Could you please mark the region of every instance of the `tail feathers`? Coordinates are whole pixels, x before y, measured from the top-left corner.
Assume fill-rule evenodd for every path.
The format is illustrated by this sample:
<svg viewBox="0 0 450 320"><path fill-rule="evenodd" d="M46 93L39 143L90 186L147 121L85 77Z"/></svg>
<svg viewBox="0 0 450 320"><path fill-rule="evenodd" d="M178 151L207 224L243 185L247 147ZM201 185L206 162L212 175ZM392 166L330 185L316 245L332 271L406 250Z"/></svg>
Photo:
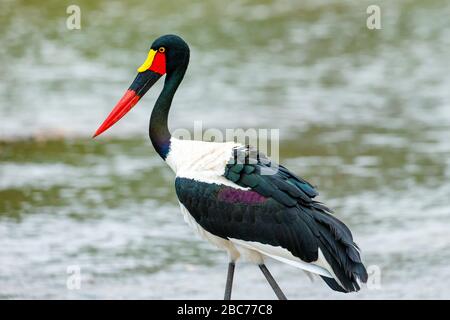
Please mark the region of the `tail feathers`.
<svg viewBox="0 0 450 320"><path fill-rule="evenodd" d="M342 266L342 262L335 258L335 255L328 249L321 245L321 250L323 253L325 258L331 267L336 278L330 278L322 277L322 278L330 288L336 291L348 293L351 292L359 291L360 287L359 282L365 283L367 280L367 273L363 264L361 263L349 263L345 266Z"/></svg>
<svg viewBox="0 0 450 320"><path fill-rule="evenodd" d="M314 218L317 223L317 229L319 233L319 246L325 258L331 267L337 279L321 277L331 289L341 292L348 292L359 291L360 287L359 282L367 282L368 274L361 260L359 250L357 246L353 241L352 234L346 225L333 216L326 212L321 208L316 208Z"/></svg>
<svg viewBox="0 0 450 320"><path fill-rule="evenodd" d="M321 276L321 277L330 288L336 291L344 293L347 293L347 291L340 286L334 278L330 278L323 276Z"/></svg>

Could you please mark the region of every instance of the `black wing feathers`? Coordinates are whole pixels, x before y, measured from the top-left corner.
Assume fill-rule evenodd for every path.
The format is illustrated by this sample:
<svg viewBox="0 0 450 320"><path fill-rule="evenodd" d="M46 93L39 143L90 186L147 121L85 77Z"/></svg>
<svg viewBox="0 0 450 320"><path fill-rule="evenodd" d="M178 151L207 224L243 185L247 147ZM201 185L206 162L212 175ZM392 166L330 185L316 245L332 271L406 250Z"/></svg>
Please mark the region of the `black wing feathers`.
<svg viewBox="0 0 450 320"><path fill-rule="evenodd" d="M307 218L300 216L295 208L287 208L272 199L265 199L264 202L246 203L219 200L219 194L235 188L220 185L206 183L184 178L177 178L175 182L177 196L182 204L186 207L195 220L206 230L215 235L226 239L231 238L249 241L254 241L275 246L280 246L289 250L296 256L306 262L311 262L318 259L317 250L318 246L317 239L308 226ZM238 192L248 193L253 191L239 190ZM299 234L304 235L299 238Z"/></svg>
<svg viewBox="0 0 450 320"><path fill-rule="evenodd" d="M307 204L312 202L314 197L318 194L314 187L306 181L292 174L284 167L276 164L272 164L265 155L258 153L256 149L246 146L234 148L232 157L226 166L224 176L230 180L243 187L248 187L264 196L271 197L283 204L287 206L292 207L298 203Z"/></svg>

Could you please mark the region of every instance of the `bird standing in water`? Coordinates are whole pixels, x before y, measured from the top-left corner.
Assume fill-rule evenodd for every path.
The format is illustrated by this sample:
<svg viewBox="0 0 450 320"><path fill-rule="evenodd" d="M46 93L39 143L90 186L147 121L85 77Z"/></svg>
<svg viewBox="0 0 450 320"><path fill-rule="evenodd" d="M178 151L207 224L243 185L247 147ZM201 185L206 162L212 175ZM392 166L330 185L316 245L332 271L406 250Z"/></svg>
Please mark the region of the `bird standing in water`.
<svg viewBox="0 0 450 320"><path fill-rule="evenodd" d="M351 292L360 290L359 282L367 282L367 272L361 260L359 250L348 227L332 215L330 209L314 199L318 194L312 185L282 166L272 162L263 154L252 147L233 142L218 143L177 139L171 136L168 127L168 116L173 97L185 74L189 61L189 48L185 41L176 35L165 35L155 40L134 81L107 118L95 133L94 138L109 128L127 113L162 76L166 75L164 86L151 113L149 135L155 150L176 174L175 189L184 218L202 237L228 253L229 261L224 299L230 299L236 261L242 256L257 264L279 299L287 299L263 262L269 257L320 276L331 289L342 292Z"/></svg>

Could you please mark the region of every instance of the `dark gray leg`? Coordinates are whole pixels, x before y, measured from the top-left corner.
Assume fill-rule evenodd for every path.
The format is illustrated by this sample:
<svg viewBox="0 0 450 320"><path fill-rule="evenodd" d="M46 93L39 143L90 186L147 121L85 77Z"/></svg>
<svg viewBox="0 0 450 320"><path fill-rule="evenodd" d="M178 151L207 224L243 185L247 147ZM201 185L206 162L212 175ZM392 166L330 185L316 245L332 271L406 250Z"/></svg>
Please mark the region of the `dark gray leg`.
<svg viewBox="0 0 450 320"><path fill-rule="evenodd" d="M224 300L231 300L231 296L233 280L234 273L235 267L235 262L231 261L228 266L228 271L226 285L224 297Z"/></svg>
<svg viewBox="0 0 450 320"><path fill-rule="evenodd" d="M275 293L279 300L287 300L286 296L284 294L269 271L265 265L264 264L260 264L259 267Z"/></svg>

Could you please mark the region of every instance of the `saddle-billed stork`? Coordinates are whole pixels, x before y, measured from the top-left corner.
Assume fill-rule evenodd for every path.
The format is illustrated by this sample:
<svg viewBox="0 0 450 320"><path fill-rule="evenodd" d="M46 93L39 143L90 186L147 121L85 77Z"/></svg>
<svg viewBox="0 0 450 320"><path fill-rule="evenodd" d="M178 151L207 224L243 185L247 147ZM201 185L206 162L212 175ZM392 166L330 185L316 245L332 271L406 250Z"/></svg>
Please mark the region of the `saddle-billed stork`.
<svg viewBox="0 0 450 320"><path fill-rule="evenodd" d="M235 263L241 255L257 264L279 299L287 299L263 262L267 256L320 276L331 289L342 292L351 292L360 290L359 282L366 282L368 277L357 247L347 226L331 214L331 210L314 199L318 194L313 186L284 167L272 162L264 155L252 147L233 142L220 143L175 139L168 130L168 116L173 97L185 74L189 60L190 50L185 41L176 35L165 35L154 41L144 63L139 67L137 76L127 91L95 133L94 138L109 128L127 113L162 76L166 75L164 86L151 113L149 132L150 139L157 152L175 173L175 188L184 219L204 238L228 253L229 261L224 299L230 299Z"/></svg>

